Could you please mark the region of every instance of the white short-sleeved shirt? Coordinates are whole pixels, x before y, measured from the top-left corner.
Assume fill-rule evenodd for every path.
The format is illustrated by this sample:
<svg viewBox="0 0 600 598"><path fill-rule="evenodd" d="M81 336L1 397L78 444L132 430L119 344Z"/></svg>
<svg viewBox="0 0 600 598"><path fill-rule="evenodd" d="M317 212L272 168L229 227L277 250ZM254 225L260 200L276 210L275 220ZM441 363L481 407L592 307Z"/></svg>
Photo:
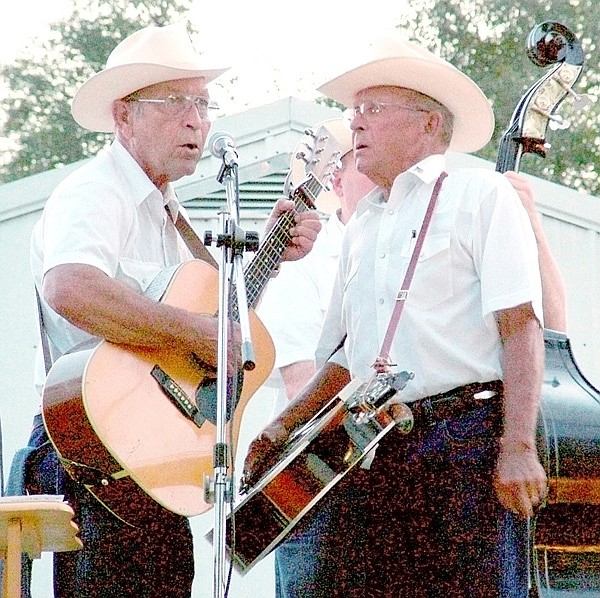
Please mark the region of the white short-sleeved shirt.
<svg viewBox="0 0 600 598"><path fill-rule="evenodd" d="M94 266L109 276L123 282L137 292L144 293L159 273L193 257L164 210L166 204L173 215L178 215L180 207L170 184L164 196L154 185L133 158L119 142L115 141L111 146L63 180L49 198L40 219L34 229L31 242L31 267L36 287L40 290L43 277L50 269L63 264L74 263ZM44 321L49 337L51 355L54 360L78 345L93 341L93 337L58 315L42 301ZM43 360L39 354L35 385L40 389L44 379Z"/></svg>
<svg viewBox="0 0 600 598"><path fill-rule="evenodd" d="M413 371L415 375L401 395L407 401L442 392L464 384L502 379L501 344L494 314L499 310L531 302L538 318L542 322L541 285L535 239L528 217L516 193L506 178L497 172L481 169L464 169L450 172L443 184L389 355L398 370ZM375 189L360 202L354 221L348 224L331 299L317 350L317 361L320 366L346 334L346 344L332 359L348 368L352 376L367 379L373 374L372 363L379 354L387 328L436 179L445 168L445 158L437 154L422 161L396 178L388 202L384 201L381 189Z"/></svg>
<svg viewBox="0 0 600 598"><path fill-rule="evenodd" d="M311 252L301 259L282 263L279 274L268 283L256 312L270 334L276 349L276 357L273 371L263 385L274 393L275 400L274 415L288 403L285 387L279 368L301 361L314 361L316 348L335 278L343 234L345 228L336 213L332 213L320 232Z"/></svg>

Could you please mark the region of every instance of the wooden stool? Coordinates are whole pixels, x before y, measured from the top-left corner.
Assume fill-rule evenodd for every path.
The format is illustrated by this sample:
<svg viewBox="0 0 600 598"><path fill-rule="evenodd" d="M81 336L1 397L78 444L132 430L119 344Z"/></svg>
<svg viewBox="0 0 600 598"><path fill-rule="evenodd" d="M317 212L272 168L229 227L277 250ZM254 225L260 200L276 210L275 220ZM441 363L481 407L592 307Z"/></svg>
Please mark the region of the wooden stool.
<svg viewBox="0 0 600 598"><path fill-rule="evenodd" d="M33 559L40 558L42 551L58 552L76 550L82 548L82 542L77 536L79 529L72 519L74 510L58 496L31 495L29 496L12 496L0 498L0 551L5 559L3 590L3 598L19 598L21 594L21 556L23 552Z"/></svg>

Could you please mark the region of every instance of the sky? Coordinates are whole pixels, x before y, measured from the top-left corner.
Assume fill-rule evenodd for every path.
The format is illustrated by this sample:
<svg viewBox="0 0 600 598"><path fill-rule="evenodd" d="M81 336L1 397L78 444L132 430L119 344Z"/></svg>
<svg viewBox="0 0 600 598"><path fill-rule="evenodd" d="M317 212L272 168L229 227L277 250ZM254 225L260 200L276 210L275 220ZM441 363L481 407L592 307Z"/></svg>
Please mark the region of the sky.
<svg viewBox="0 0 600 598"><path fill-rule="evenodd" d="M206 0L196 0L190 19L200 33L201 51L208 50L216 52L238 77L237 85L242 85L244 100L236 99L241 108L250 107L292 95L306 99L315 96L314 86L319 80L319 69L331 67L342 49L357 39L387 30L397 23L405 5L405 0L377 3L377 10L366 10L363 4L342 6L338 0L305 0L301 3L287 4L277 0L230 0L225 3ZM12 4L0 21L0 63L5 63L13 59L35 36L43 33L49 22L68 17L72 3L68 0L20 0ZM219 98L221 104L227 104L227 99Z"/></svg>

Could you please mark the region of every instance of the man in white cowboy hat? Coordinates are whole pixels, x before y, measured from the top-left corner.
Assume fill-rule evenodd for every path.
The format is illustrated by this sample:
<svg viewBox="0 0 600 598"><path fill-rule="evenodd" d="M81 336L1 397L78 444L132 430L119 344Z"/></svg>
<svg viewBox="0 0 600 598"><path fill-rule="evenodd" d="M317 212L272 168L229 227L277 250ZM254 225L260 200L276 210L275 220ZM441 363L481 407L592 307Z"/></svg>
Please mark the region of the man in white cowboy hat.
<svg viewBox="0 0 600 598"><path fill-rule="evenodd" d="M339 266L317 353L320 369L287 409L252 442L245 464L246 478L252 484L289 436L353 378L368 380L374 375L406 370L415 376L396 397L409 405L415 424L408 436L389 431L379 443L370 465L353 470L331 493L341 493L339 523L324 532L321 556L331 561L329 578L325 573L304 596L385 597L527 597L527 521L546 494L546 476L536 454L535 433L543 367L541 288L534 234L519 198L506 177L490 170L468 169L445 173L445 151L475 151L489 142L495 121L488 100L476 84L449 63L414 44L392 36L366 47L356 65L318 89L351 109L355 166L378 185L361 203L346 229Z"/></svg>
<svg viewBox="0 0 600 598"><path fill-rule="evenodd" d="M217 366L218 319L213 315L196 313L157 301L151 284L160 273L193 257L174 224L185 217L171 183L194 172L208 135L215 106L207 85L227 69L208 66L194 50L184 24L142 28L122 41L109 56L105 69L91 77L77 90L72 102L72 115L83 128L116 133L111 147L68 177L54 190L32 235L31 262L48 344L47 357L54 361L66 353L105 339L114 343L191 355L209 366ZM190 596L194 572L192 537L187 519L164 509L144 526L135 527L122 522L62 470L49 443L31 458L39 464L27 474L43 492L64 493L75 510L84 546L80 552L56 554L55 595L62 597ZM291 240L283 255L284 259L297 259L309 252L321 226L316 214L297 214ZM47 441L41 419L37 416L30 445L38 447ZM271 222L293 206L291 201L281 200L273 210ZM229 350L231 365L239 350L238 330ZM44 384L43 371L37 378L38 387Z"/></svg>

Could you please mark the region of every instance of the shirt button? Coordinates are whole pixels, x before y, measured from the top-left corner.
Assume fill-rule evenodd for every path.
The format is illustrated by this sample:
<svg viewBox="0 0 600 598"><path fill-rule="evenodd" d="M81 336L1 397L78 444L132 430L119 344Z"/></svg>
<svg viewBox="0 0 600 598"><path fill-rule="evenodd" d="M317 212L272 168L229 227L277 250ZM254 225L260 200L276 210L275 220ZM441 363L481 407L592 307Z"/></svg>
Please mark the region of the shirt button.
<svg viewBox="0 0 600 598"><path fill-rule="evenodd" d="M390 209L388 209L388 213L389 215L393 215L394 214L394 210Z"/></svg>
<svg viewBox="0 0 600 598"><path fill-rule="evenodd" d="M380 305L383 304L384 304L385 300L384 298L380 298L378 301Z"/></svg>
<svg viewBox="0 0 600 598"><path fill-rule="evenodd" d="M380 254L380 258L382 258L382 259L386 257L386 255L387 254L384 253Z"/></svg>

